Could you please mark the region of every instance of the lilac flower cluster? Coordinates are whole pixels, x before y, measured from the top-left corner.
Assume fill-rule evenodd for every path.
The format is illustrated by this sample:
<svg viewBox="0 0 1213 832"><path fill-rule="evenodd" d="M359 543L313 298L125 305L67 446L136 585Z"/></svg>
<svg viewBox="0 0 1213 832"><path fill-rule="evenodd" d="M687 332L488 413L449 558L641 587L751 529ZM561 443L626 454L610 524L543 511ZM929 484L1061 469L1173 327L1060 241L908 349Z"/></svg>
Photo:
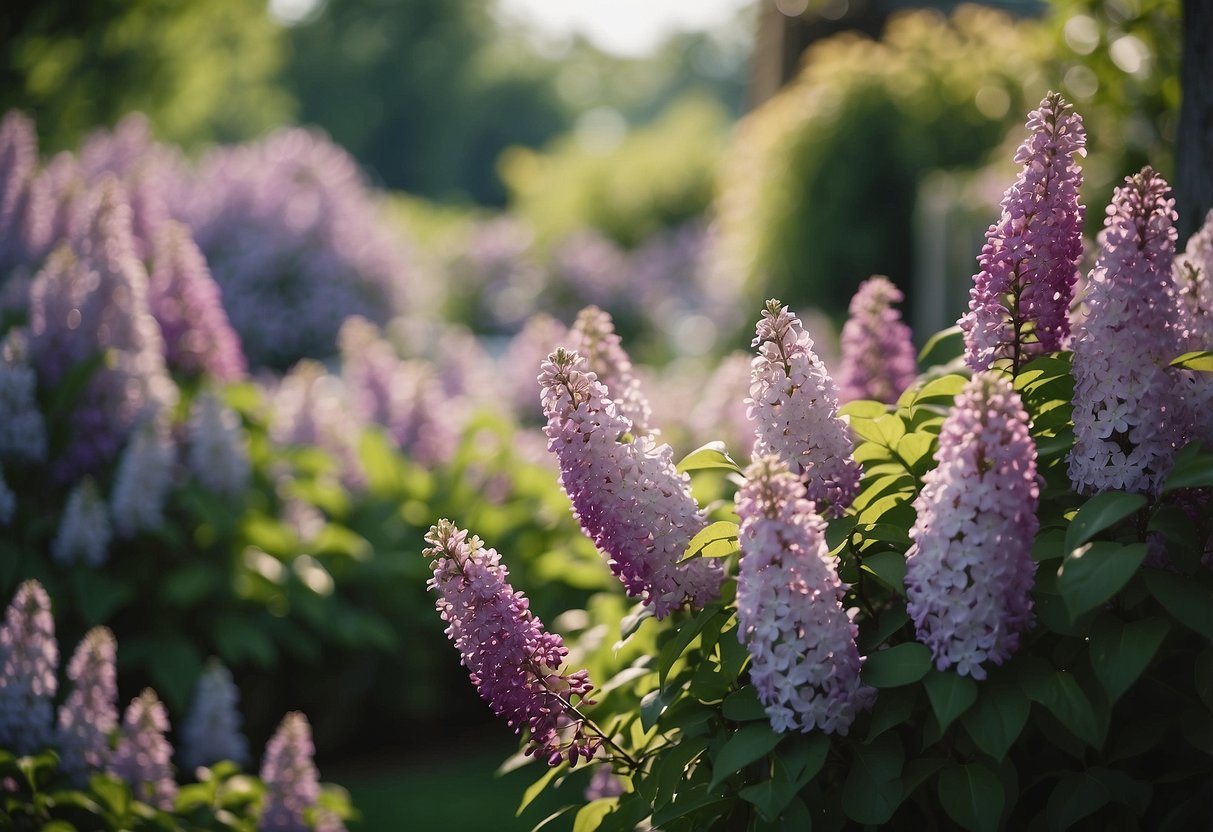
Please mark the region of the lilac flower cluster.
<svg viewBox="0 0 1213 832"><path fill-rule="evenodd" d="M758 356L753 360L748 414L756 425L753 458L773 454L784 460L792 471L806 482L807 496L824 516L840 516L851 503L858 492L860 468L853 455L853 446L847 426L837 415L838 397L837 388L813 348L813 341L797 317L776 300L768 300L751 346L758 348Z"/></svg>
<svg viewBox="0 0 1213 832"><path fill-rule="evenodd" d="M592 759L602 739L590 734L572 699L585 699L593 687L587 671L565 672L564 663L568 653L560 636L546 631L541 621L530 612L528 599L509 585L508 572L498 553L447 520L440 520L424 537L429 546L422 554L432 558L433 577L427 586L438 593L436 608L447 623L446 634L460 651L462 662L483 699L519 734L525 727L529 732L528 752L554 765L564 758L574 765L579 758Z"/></svg>
<svg viewBox="0 0 1213 832"><path fill-rule="evenodd" d="M870 705L876 692L860 683L862 659L856 645L857 628L842 605L845 589L830 561L825 540L825 523L806 496L805 486L784 461L771 455L757 458L746 471L746 482L737 495L742 555L737 585L738 635L753 658L749 674L775 732L821 730L826 733L846 735L858 712Z"/></svg>
<svg viewBox="0 0 1213 832"><path fill-rule="evenodd" d="M1178 325L1181 352L1213 350L1213 211L1209 212L1201 229L1189 239L1184 252L1176 258L1174 272L1175 290L1178 300ZM1185 439L1201 441L1208 445L1213 445L1213 419L1208 417L1213 407L1213 374L1181 370L1179 378L1185 413L1184 420L1188 435Z"/></svg>
<svg viewBox="0 0 1213 832"><path fill-rule="evenodd" d="M196 683L193 702L182 727L180 758L182 766L188 769L211 765L228 759L242 765L248 762L248 742L241 732L241 718L237 708L239 693L227 668L213 659Z"/></svg>
<svg viewBox="0 0 1213 832"><path fill-rule="evenodd" d="M159 529L164 523L163 509L173 483L176 460L176 447L167 428L157 420L143 425L136 429L119 460L110 497L110 507L115 531L121 537L129 538L142 531Z"/></svg>
<svg viewBox="0 0 1213 832"><path fill-rule="evenodd" d="M51 235L49 182L39 173L37 139L34 122L19 111L9 111L0 122L0 277L27 277L39 260L45 256Z"/></svg>
<svg viewBox="0 0 1213 832"><path fill-rule="evenodd" d="M265 799L258 825L260 832L344 832L344 826L336 816L317 806L320 790L317 770L313 760L314 754L311 727L305 715L300 712L291 712L286 715L267 745L259 774L266 787Z"/></svg>
<svg viewBox="0 0 1213 832"><path fill-rule="evenodd" d="M634 373L630 359L624 350L610 315L596 306L588 306L579 313L569 334L569 347L584 357L588 367L597 377L598 381L606 387L620 415L631 422L633 434L639 435L652 432L651 409L641 389L639 380Z"/></svg>
<svg viewBox="0 0 1213 832"><path fill-rule="evenodd" d="M47 451L47 442L45 424L36 400L37 375L29 364L24 339L11 332L0 347L0 458L37 462L44 461Z"/></svg>
<svg viewBox="0 0 1213 832"><path fill-rule="evenodd" d="M512 407L513 412L520 421L528 423L543 416L536 397L536 376L534 370L550 353L569 338L569 330L559 321L546 313L537 313L529 318L519 333L511 339L498 364L498 373L504 384L502 394Z"/></svg>
<svg viewBox="0 0 1213 832"><path fill-rule="evenodd" d="M270 437L280 445L306 445L318 447L333 455L338 464L343 481L352 486L362 484L365 476L357 455L356 436L349 429L351 422L350 406L341 377L330 374L320 362L304 360L297 363L281 380L272 392L270 430Z"/></svg>
<svg viewBox="0 0 1213 832"><path fill-rule="evenodd" d="M904 299L903 293L887 278L877 274L860 285L850 304L848 319L841 333L842 364L838 375L839 400L845 402L860 399L868 399L891 404L914 382L917 370L916 357L910 329L902 320L901 315L894 305Z"/></svg>
<svg viewBox="0 0 1213 832"><path fill-rule="evenodd" d="M1057 93L1049 93L1027 119L1028 136L1014 158L1024 169L1003 196L1001 220L989 227L970 295L969 312L958 322L965 333L966 363L975 370L989 369L998 360L1009 359L1014 371L1030 356L1062 349L1069 332L1068 313L1082 253L1082 228L1085 210L1078 200L1082 177L1073 157L1085 155L1085 132L1081 118Z"/></svg>
<svg viewBox="0 0 1213 832"><path fill-rule="evenodd" d="M52 558L61 564L68 565L79 562L95 567L105 562L112 536L112 532L107 507L92 477L84 477L72 489L68 496L58 529L51 545Z"/></svg>
<svg viewBox="0 0 1213 832"><path fill-rule="evenodd" d="M213 492L231 497L240 496L248 486L251 473L248 446L248 437L237 414L223 403L216 391L204 389L193 399L189 423L187 463L190 470L200 483Z"/></svg>
<svg viewBox="0 0 1213 832"><path fill-rule="evenodd" d="M85 784L89 772L109 769L111 755L110 738L118 728L116 664L116 640L108 628L96 627L89 631L77 647L68 666L67 674L72 689L58 711L57 743L59 750L61 767L77 785Z"/></svg>
<svg viewBox="0 0 1213 832"><path fill-rule="evenodd" d="M178 790L171 761L172 748L166 737L169 727L167 713L155 692L149 688L130 702L124 714L120 735L111 760L111 771L129 785L137 799L165 810L172 808Z"/></svg>
<svg viewBox="0 0 1213 832"><path fill-rule="evenodd" d="M718 564L705 558L679 563L692 537L708 524L691 493L688 475L677 473L669 444L659 443L650 435L635 436L631 422L620 414L608 392L577 353L558 348L542 365L540 376L549 450L558 457L562 483L582 528L608 560L612 573L619 577L629 595L641 597L659 619L689 602L696 609L718 596L723 575ZM634 435L631 442L620 441L628 434Z"/></svg>
<svg viewBox="0 0 1213 832"><path fill-rule="evenodd" d="M1039 493L1036 471L1036 452L1021 399L1004 377L989 372L977 374L963 387L942 427L935 459L938 466L926 474L923 488L915 500L917 519L909 535L914 542L907 553L907 606L920 640L930 648L939 670L954 666L959 674L985 679L984 662L1002 663L1018 649L1020 637L1033 623L1031 592L1036 568L1029 551L1038 526L1036 511Z"/></svg>
<svg viewBox="0 0 1213 832"><path fill-rule="evenodd" d="M36 753L51 744L52 737L52 702L57 690L58 649L49 596L37 581L29 580L20 585L0 627L0 747L21 755Z"/></svg>
<svg viewBox="0 0 1213 832"><path fill-rule="evenodd" d="M1088 281L1086 318L1076 326L1073 349L1075 443L1069 455L1069 475L1076 491L1085 495L1114 488L1149 494L1157 493L1170 469L1174 452L1183 434L1182 399L1168 363L1180 353L1180 339L1172 278L1176 236L1174 203L1165 180L1148 166L1116 189L1100 239L1100 251Z"/></svg>

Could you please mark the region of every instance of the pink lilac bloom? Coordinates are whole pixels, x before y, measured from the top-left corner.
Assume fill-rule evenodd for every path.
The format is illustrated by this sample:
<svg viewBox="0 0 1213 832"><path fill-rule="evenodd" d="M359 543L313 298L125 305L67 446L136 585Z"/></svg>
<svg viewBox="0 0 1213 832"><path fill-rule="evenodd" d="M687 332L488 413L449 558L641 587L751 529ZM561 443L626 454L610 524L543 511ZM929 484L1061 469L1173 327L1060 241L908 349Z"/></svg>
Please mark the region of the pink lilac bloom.
<svg viewBox="0 0 1213 832"><path fill-rule="evenodd" d="M53 702L57 689L56 673L59 659L50 599L42 585L36 580L27 580L19 586L0 626L0 747L20 756L40 752L53 744Z"/></svg>
<svg viewBox="0 0 1213 832"><path fill-rule="evenodd" d="M129 538L140 532L157 530L164 524L164 507L173 484L176 462L176 447L167 428L157 420L143 425L134 431L118 462L110 498L110 508L115 532L121 538Z"/></svg>
<svg viewBox="0 0 1213 832"><path fill-rule="evenodd" d="M1083 180L1074 158L1085 155L1086 136L1081 118L1059 94L1049 93L1028 117L1029 136L1019 148L1013 161L1024 166L1019 176L1002 197L1002 217L989 228L970 295L969 311L958 321L965 334L966 363L975 370L989 369L996 361L1009 359L1014 372L1031 356L1062 349L1070 332L1068 313L1082 255L1082 227L1086 211L1077 194Z"/></svg>
<svg viewBox="0 0 1213 832"><path fill-rule="evenodd" d="M838 374L839 400L843 402L865 399L891 404L914 382L917 371L916 355L910 329L903 321L895 305L904 299L904 295L887 277L876 275L861 283L850 304L848 319L841 333L842 364Z"/></svg>
<svg viewBox="0 0 1213 832"><path fill-rule="evenodd" d="M155 237L153 264L149 282L149 308L159 325L165 341L166 361L172 370L189 375L207 374L220 382L234 382L244 378L246 367L239 339L229 322L223 307L220 289L212 278L205 261L185 226L171 222L163 224Z"/></svg>
<svg viewBox="0 0 1213 832"><path fill-rule="evenodd" d="M188 429L186 461L190 471L204 487L217 494L233 497L241 496L248 486L251 474L248 445L249 439L237 413L225 405L214 390L204 389L193 399Z"/></svg>
<svg viewBox="0 0 1213 832"><path fill-rule="evenodd" d="M212 660L199 678L195 688L193 701L182 728L180 747L181 766L189 770L227 760L243 765L249 760L248 743L241 731L242 720L237 707L239 692L228 669L216 660Z"/></svg>
<svg viewBox="0 0 1213 832"><path fill-rule="evenodd" d="M987 662L1000 665L1018 650L1021 635L1033 626L1031 591L1036 567L1029 551L1038 526L1036 511L1039 495L1035 445L1029 434L1028 418L1020 398L1003 375L987 372L975 375L961 391L943 425L935 458L938 466L925 475L923 488L914 503L918 518L909 534L913 542L907 553L907 607L920 641L930 648L938 670L954 667L958 674L984 680Z"/></svg>
<svg viewBox="0 0 1213 832"><path fill-rule="evenodd" d="M751 655L750 677L775 732L820 730L845 736L858 712L871 705L876 691L861 684L860 671L863 661L856 644L857 628L842 605L846 587L839 580L825 541L825 522L807 498L805 486L777 456L757 458L746 471L746 482L736 496L742 554L737 582L738 636Z"/></svg>
<svg viewBox="0 0 1213 832"><path fill-rule="evenodd" d="M107 506L92 478L85 476L74 486L68 496L58 530L51 544L51 556L56 562L66 565L81 563L95 568L105 562L112 536Z"/></svg>
<svg viewBox="0 0 1213 832"><path fill-rule="evenodd" d="M708 523L691 493L689 475L676 471L671 447L649 435L636 435L630 421L621 415L606 389L577 353L558 348L542 365L539 379L549 448L559 461L561 481L584 532L607 558L611 571L621 580L628 595L640 597L659 619L688 603L696 610L719 595L723 574L718 563L708 558L679 563L691 539ZM631 433L632 441L621 441Z"/></svg>
<svg viewBox="0 0 1213 832"><path fill-rule="evenodd" d="M77 647L68 666L67 676L70 683L70 692L58 711L57 743L61 768L77 786L84 786L90 773L108 769L111 755L110 738L118 728L116 662L116 640L108 628L99 626L91 629Z"/></svg>
<svg viewBox="0 0 1213 832"><path fill-rule="evenodd" d="M751 345L759 350L752 364L748 415L755 424L756 439L752 452L753 458L773 454L784 460L792 472L805 480L808 497L824 516L840 516L852 502L858 492L861 470L853 455L853 446L848 427L838 415L838 391L815 351L813 341L796 316L776 300L768 300Z"/></svg>
<svg viewBox="0 0 1213 832"><path fill-rule="evenodd" d="M611 316L597 306L586 306L578 315L570 331L569 347L584 357L589 368L607 389L621 416L630 420L634 434L652 433L651 408L641 389L640 382L635 374L629 357L623 348L620 336L616 334Z"/></svg>
<svg viewBox="0 0 1213 832"><path fill-rule="evenodd" d="M1213 350L1213 211L1209 212L1201 229L1189 239L1184 252L1176 258L1173 276L1178 303L1178 327L1180 339L1180 352ZM1213 410L1213 373L1182 370L1178 375L1185 413L1186 440L1198 440L1208 445L1213 445L1213 419L1209 415Z"/></svg>
<svg viewBox="0 0 1213 832"><path fill-rule="evenodd" d="M1183 404L1175 376L1167 365L1181 352L1172 276L1176 237L1174 203L1165 180L1148 166L1116 189L1100 238L1100 251L1088 280L1085 319L1074 329L1073 352L1075 444L1069 455L1069 475L1075 490L1084 495L1115 489L1156 495L1170 470L1174 453L1184 434Z"/></svg>
<svg viewBox="0 0 1213 832"><path fill-rule="evenodd" d="M344 828L338 819L319 810L316 805L320 795L319 776L314 761L315 752L310 724L302 712L291 712L286 715L266 746L260 773L266 788L265 800L258 824L260 832L312 832L314 827L308 816L323 815L324 829L336 832Z"/></svg>
<svg viewBox="0 0 1213 832"><path fill-rule="evenodd" d="M135 798L140 801L166 811L172 809L178 790L171 761L172 748L165 736L169 730L169 721L164 707L154 691L148 687L129 704L124 714L120 736L111 758L110 771L129 785Z"/></svg>
<svg viewBox="0 0 1213 832"><path fill-rule="evenodd" d="M461 654L461 660L482 698L517 733L528 730L528 754L554 765L566 758L571 766L580 758L591 759L601 744L601 737L590 735L573 699L585 700L593 687L586 670L566 673L565 662L568 652L560 636L546 631L542 622L530 611L527 597L510 586L508 572L496 550L484 547L482 540L444 519L430 528L424 539L430 546L422 553L431 559L433 576L426 586L438 593L436 608L447 625L445 632Z"/></svg>

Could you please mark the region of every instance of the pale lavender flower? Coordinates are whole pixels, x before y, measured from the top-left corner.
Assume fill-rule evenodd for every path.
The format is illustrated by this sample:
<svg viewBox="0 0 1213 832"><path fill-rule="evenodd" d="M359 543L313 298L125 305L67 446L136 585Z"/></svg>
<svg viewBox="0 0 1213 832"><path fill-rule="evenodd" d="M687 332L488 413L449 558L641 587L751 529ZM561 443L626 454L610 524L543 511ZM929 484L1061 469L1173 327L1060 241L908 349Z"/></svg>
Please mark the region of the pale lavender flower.
<svg viewBox="0 0 1213 832"><path fill-rule="evenodd" d="M241 733L242 720L237 708L239 692L227 668L216 660L212 660L197 682L192 703L183 725L180 746L180 760L183 767L189 770L227 760L243 765L248 762L249 756L247 739Z"/></svg>
<svg viewBox="0 0 1213 832"><path fill-rule="evenodd" d="M238 337L232 328L223 307L219 287L212 278L205 261L185 226L171 222L163 225L155 237L154 264L149 283L149 307L160 326L165 342L167 363L174 370L190 375L207 374L219 381L232 382L244 377L246 368Z"/></svg>
<svg viewBox="0 0 1213 832"><path fill-rule="evenodd" d="M124 714L121 733L111 760L110 771L129 785L136 799L160 809L171 811L178 791L171 760L172 748L166 737L170 727L165 708L153 690L147 687L142 694L131 701Z"/></svg>
<svg viewBox="0 0 1213 832"><path fill-rule="evenodd" d="M529 610L529 600L508 583L508 571L497 552L446 519L438 521L424 537L429 546L422 554L431 558L433 576L426 586L439 594L435 605L447 625L445 632L461 653L461 660L484 701L517 732L529 731L527 752L555 766L562 758L574 765L580 756L591 760L601 743L601 738L588 734L584 722L574 708L573 698L584 700L593 688L587 671L566 672L565 663L568 653L560 636L546 631L542 622Z"/></svg>
<svg viewBox="0 0 1213 832"><path fill-rule="evenodd" d="M251 470L248 446L248 437L237 413L225 405L215 391L206 389L199 392L192 402L189 426L187 463L191 472L206 488L215 493L231 497L242 495L249 484Z"/></svg>
<svg viewBox="0 0 1213 832"><path fill-rule="evenodd" d="M840 582L825 541L825 522L807 498L805 485L778 456L758 457L746 471L747 480L736 496L742 554L737 584L738 637L753 657L749 675L775 732L820 730L829 734L846 735L857 713L870 705L876 692L860 683L860 671L863 661L856 644L857 628L842 605L846 587Z"/></svg>
<svg viewBox="0 0 1213 832"><path fill-rule="evenodd" d="M49 195L38 183L38 150L34 122L18 110L6 113L0 124L0 275L22 267L28 268L43 254L49 231Z"/></svg>
<svg viewBox="0 0 1213 832"><path fill-rule="evenodd" d="M1181 352L1213 350L1213 211L1210 211L1202 228L1189 239L1184 253L1177 256L1173 272L1174 290L1178 298L1178 329ZM1178 377L1181 395L1184 401L1186 440L1198 440L1213 446L1213 419L1209 415L1213 410L1213 373L1180 370Z"/></svg>
<svg viewBox="0 0 1213 832"><path fill-rule="evenodd" d="M708 524L691 493L689 476L676 470L669 444L659 443L650 435L635 436L631 423L619 413L608 392L577 353L558 348L541 366L540 380L549 450L557 456L561 471L561 481L583 530L607 558L612 573L619 577L629 595L641 597L659 619L687 603L696 609L718 596L723 575L718 563L708 558L679 563L692 537ZM630 442L620 441L628 434L634 435Z"/></svg>
<svg viewBox="0 0 1213 832"><path fill-rule="evenodd" d="M265 800L257 828L263 832L310 832L313 828L307 817L316 813L316 805L320 792L318 772L314 763L314 748L310 724L301 712L291 712L286 715L266 747L259 776L266 786ZM323 819L334 832L344 828L336 818L329 815Z"/></svg>
<svg viewBox="0 0 1213 832"><path fill-rule="evenodd" d="M1171 469L1174 452L1184 433L1183 402L1168 363L1181 352L1172 276L1176 240L1174 200L1168 197L1169 184L1148 166L1116 189L1102 232L1098 257L1088 280L1086 319L1076 326L1073 347L1075 445L1069 455L1069 475L1076 491L1087 494L1114 489L1156 494Z"/></svg>
<svg viewBox="0 0 1213 832"><path fill-rule="evenodd" d="M111 755L110 738L118 728L116 663L116 640L108 628L99 626L91 629L77 647L68 666L67 676L72 689L58 711L58 745L61 769L79 786L84 786L90 773L108 769Z"/></svg>
<svg viewBox="0 0 1213 832"><path fill-rule="evenodd" d="M825 516L841 516L857 494L861 470L853 455L853 446L847 425L838 417L838 390L814 350L813 340L795 315L776 300L768 300L751 346L758 348L758 357L753 360L748 414L756 426L752 458L773 454L784 460L792 472L806 481L807 495Z"/></svg>
<svg viewBox="0 0 1213 832"><path fill-rule="evenodd" d="M45 460L47 450L45 424L36 399L37 378L28 361L24 332L14 330L9 333L0 347L0 458L37 462Z"/></svg>
<svg viewBox="0 0 1213 832"><path fill-rule="evenodd" d="M114 529L119 537L128 538L140 532L157 530L164 522L163 509L173 484L176 459L176 447L166 427L156 420L136 428L119 460L110 497L110 507Z"/></svg>
<svg viewBox="0 0 1213 832"><path fill-rule="evenodd" d="M60 564L68 565L79 562L95 567L105 562L112 534L107 507L92 478L86 476L76 484L68 496L58 530L51 544L51 556Z"/></svg>
<svg viewBox="0 0 1213 832"><path fill-rule="evenodd" d="M629 357L623 348L620 336L616 334L611 316L597 306L586 306L578 315L570 331L569 347L585 358L588 368L607 389L620 415L631 422L633 433L638 435L652 433L651 408L641 389L640 382L635 374Z"/></svg>
<svg viewBox="0 0 1213 832"><path fill-rule="evenodd" d="M50 599L41 584L35 580L28 580L20 585L6 612L4 623L0 630L0 747L19 755L33 754L50 747L53 737L53 702L57 689L56 673L59 659Z"/></svg>
<svg viewBox="0 0 1213 832"><path fill-rule="evenodd" d="M930 647L937 669L955 668L958 674L984 680L988 661L1000 665L1018 649L1021 635L1033 626L1031 591L1036 567L1030 550L1038 525L1036 510L1039 496L1035 445L1029 434L1028 418L1019 396L1005 378L988 371L975 376L961 391L942 427L935 459L938 466L925 475L923 488L914 503L918 518L910 532L913 543L907 553L907 605L920 641Z"/></svg>
<svg viewBox="0 0 1213 832"><path fill-rule="evenodd" d="M1082 254L1082 228L1085 212L1077 194L1083 179L1073 157L1085 155L1085 132L1081 118L1057 93L1049 93L1027 119L1029 136L1016 152L1015 161L1025 167L1003 197L1001 219L987 230L987 241L978 260L981 271L975 276L967 314L958 322L965 332L966 363L975 370L989 369L998 360L1009 359L1014 372L1030 356L1062 349L1069 334L1068 312Z"/></svg>
<svg viewBox="0 0 1213 832"><path fill-rule="evenodd" d="M904 299L903 293L885 276L876 275L861 283L850 304L848 319L841 333L842 364L838 376L839 400L843 402L865 399L891 404L913 383L917 372L916 357L910 329L903 321L895 305Z"/></svg>

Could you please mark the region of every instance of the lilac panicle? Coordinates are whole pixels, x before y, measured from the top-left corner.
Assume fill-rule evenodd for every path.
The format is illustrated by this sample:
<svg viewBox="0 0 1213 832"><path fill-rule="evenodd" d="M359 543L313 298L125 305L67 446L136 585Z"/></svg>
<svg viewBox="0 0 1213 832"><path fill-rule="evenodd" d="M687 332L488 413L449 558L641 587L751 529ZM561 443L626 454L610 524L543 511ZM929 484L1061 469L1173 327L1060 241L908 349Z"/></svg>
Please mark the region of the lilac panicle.
<svg viewBox="0 0 1213 832"><path fill-rule="evenodd" d="M916 357L910 329L902 320L901 315L894 305L904 299L903 294L887 277L876 275L863 282L850 302L849 317L841 333L842 362L838 381L840 402L867 399L893 404L915 379L917 370Z"/></svg>
<svg viewBox="0 0 1213 832"><path fill-rule="evenodd" d="M168 429L156 420L140 426L133 433L119 460L110 499L110 507L115 531L120 537L129 538L142 531L152 531L162 526L164 521L163 509L172 485L176 460L176 448Z"/></svg>
<svg viewBox="0 0 1213 832"><path fill-rule="evenodd" d="M1069 455L1069 475L1075 490L1084 495L1118 488L1143 494L1156 494L1168 474L1184 428L1180 390L1168 365L1181 351L1172 276L1176 237L1174 203L1165 180L1148 166L1116 189L1100 238L1100 251L1088 280L1085 319L1076 327L1073 350L1075 444Z"/></svg>
<svg viewBox="0 0 1213 832"><path fill-rule="evenodd" d="M1027 119L1028 137L1018 150L1014 162L1024 165L1020 175L1003 196L1001 218L989 228L970 295L969 310L959 322L965 334L966 363L975 370L989 369L998 360L1009 359L1015 371L1030 356L1062 349L1069 334L1068 312L1082 254L1082 227L1086 211L1077 194L1083 180L1074 158L1085 155L1085 130L1080 116L1057 93L1049 93Z"/></svg>
<svg viewBox="0 0 1213 832"><path fill-rule="evenodd" d="M77 647L68 666L67 676L72 689L58 711L58 744L61 769L78 785L83 785L91 772L108 770L110 763L110 739L118 727L116 664L116 641L109 628L98 626L89 631Z"/></svg>
<svg viewBox="0 0 1213 832"><path fill-rule="evenodd" d="M34 123L21 112L14 110L7 112L0 124L0 276L17 267L31 265L31 261L39 254L41 238L46 236L37 232L50 230L37 225L44 207L38 204L41 194L37 186L38 162L37 138Z"/></svg>
<svg viewBox="0 0 1213 832"><path fill-rule="evenodd" d="M79 562L94 567L100 566L106 560L112 532L106 505L92 477L84 477L73 488L68 496L58 530L51 544L51 556L60 564L68 565Z"/></svg>
<svg viewBox="0 0 1213 832"><path fill-rule="evenodd" d="M824 516L840 516L851 503L858 492L861 466L855 461L848 426L838 417L838 390L813 348L813 341L797 317L776 300L768 300L751 345L758 348L758 356L752 363L748 414L755 425L756 440L752 452L753 458L773 454L784 460L792 471L806 482L807 496Z"/></svg>
<svg viewBox="0 0 1213 832"><path fill-rule="evenodd" d="M1184 253L1176 258L1174 273L1175 291L1178 297L1178 324L1181 352L1213 350L1213 211L1210 211L1201 229L1189 239ZM1186 435L1185 440L1198 440L1213 447L1213 418L1208 417L1213 410L1213 374L1191 371L1179 371L1179 383L1184 403Z"/></svg>
<svg viewBox="0 0 1213 832"><path fill-rule="evenodd" d="M633 371L632 363L623 348L620 337L616 334L611 316L600 308L590 305L581 310L570 332L570 348L584 357L588 367L605 387L616 404L619 414L631 422L633 432L639 434L652 433L651 408L640 387L640 382Z"/></svg>
<svg viewBox="0 0 1213 832"><path fill-rule="evenodd" d="M176 797L177 787L171 762L172 748L166 737L169 727L169 721L164 707L154 691L149 688L130 702L125 712L120 735L111 760L110 771L129 785L136 799L163 810L171 810Z"/></svg>
<svg viewBox="0 0 1213 832"><path fill-rule="evenodd" d="M237 413L225 405L215 391L205 388L193 399L189 424L187 463L191 472L206 488L215 493L231 497L242 495L249 484L251 472L248 448L248 437Z"/></svg>
<svg viewBox="0 0 1213 832"><path fill-rule="evenodd" d="M272 396L271 439L280 444L317 446L335 457L341 469L342 480L352 486L362 483L365 476L357 453L356 440L357 432L351 428L358 423L353 415L344 384L341 378L328 372L322 363L306 359L298 362L281 380Z"/></svg>
<svg viewBox="0 0 1213 832"><path fill-rule="evenodd" d="M310 724L301 712L291 712L286 715L266 746L260 773L266 789L265 800L258 827L263 832L311 832L313 827L307 816L313 814L320 794L319 777L314 761L314 748ZM338 820L330 816L324 819L334 831L344 829Z"/></svg>
<svg viewBox="0 0 1213 832"><path fill-rule="evenodd" d="M36 399L37 380L34 370L28 363L23 333L10 332L0 347L0 458L39 462L45 459L47 448L45 424Z"/></svg>
<svg viewBox="0 0 1213 832"><path fill-rule="evenodd" d="M182 727L180 758L182 766L189 770L227 760L243 765L249 758L247 739L241 733L242 720L237 708L239 692L227 668L213 659L196 683L193 702Z"/></svg>
<svg viewBox="0 0 1213 832"><path fill-rule="evenodd" d="M652 435L635 435L631 422L619 413L607 390L586 367L585 359L574 352L559 348L541 365L540 382L549 448L559 460L562 484L584 531L607 558L610 569L621 580L628 594L641 597L659 619L687 603L697 609L718 596L723 575L719 565L711 558L679 562L692 538L708 524L691 493L689 475L677 472L669 444L658 444ZM630 442L620 441L628 434L634 435Z"/></svg>
<svg viewBox="0 0 1213 832"><path fill-rule="evenodd" d="M737 586L738 636L752 657L750 676L775 732L820 730L845 736L858 712L871 704L875 692L860 682L861 658L856 644L857 628L841 604L845 591L829 558L825 537L825 522L807 498L804 483L789 471L786 462L774 456L758 457L746 471L747 481L737 494L742 555Z"/></svg>
<svg viewBox="0 0 1213 832"><path fill-rule="evenodd" d="M986 662L1001 664L1018 649L1020 637L1033 623L1031 592L1036 567L1029 552L1038 526L1036 515L1039 492L1036 470L1036 452L1021 399L1004 377L987 371L974 376L961 391L943 425L935 458L938 466L925 475L923 488L914 503L918 518L910 533L913 543L907 553L906 585L909 610L919 639L931 649L938 670L955 667L957 673L984 680Z"/></svg>
<svg viewBox="0 0 1213 832"><path fill-rule="evenodd" d="M19 755L33 754L51 746L53 737L53 700L57 690L58 649L49 596L37 580L28 580L20 585L6 612L3 625L0 629L0 747Z"/></svg>
<svg viewBox="0 0 1213 832"><path fill-rule="evenodd" d="M613 772L610 764L601 763L593 766L590 780L584 792L584 800L588 802L621 795L625 793L625 786L621 778Z"/></svg>
<svg viewBox="0 0 1213 832"><path fill-rule="evenodd" d="M212 278L205 261L185 226L171 222L163 225L155 237L154 265L149 282L149 307L164 336L167 363L173 370L190 375L207 374L218 381L231 382L244 378L246 368L238 337L232 328L222 305L220 289Z"/></svg>
<svg viewBox="0 0 1213 832"><path fill-rule="evenodd" d="M447 626L445 631L458 650L472 682L497 716L502 716L516 733L529 730L527 753L554 765L566 758L571 766L581 757L590 760L601 744L601 738L587 733L585 722L575 709L574 697L583 701L593 688L587 671L565 672L566 647L558 634L547 632L542 622L529 610L529 600L508 583L508 571L495 549L485 548L481 540L445 519L430 528L424 539L430 546L422 553L431 559L433 577L426 586L439 594L436 607Z"/></svg>

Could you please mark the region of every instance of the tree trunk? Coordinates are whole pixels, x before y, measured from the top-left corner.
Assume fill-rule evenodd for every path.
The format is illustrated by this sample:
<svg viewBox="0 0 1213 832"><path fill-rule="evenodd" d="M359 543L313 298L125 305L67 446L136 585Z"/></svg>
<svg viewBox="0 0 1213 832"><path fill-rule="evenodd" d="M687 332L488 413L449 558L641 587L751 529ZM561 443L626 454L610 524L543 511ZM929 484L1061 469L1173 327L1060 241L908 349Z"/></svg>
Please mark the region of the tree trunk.
<svg viewBox="0 0 1213 832"><path fill-rule="evenodd" d="M1189 236L1201 227L1207 214L1213 207L1213 0L1183 0L1183 35L1181 77L1182 96L1176 140L1176 173L1174 185L1178 216L1179 245L1181 249Z"/></svg>

